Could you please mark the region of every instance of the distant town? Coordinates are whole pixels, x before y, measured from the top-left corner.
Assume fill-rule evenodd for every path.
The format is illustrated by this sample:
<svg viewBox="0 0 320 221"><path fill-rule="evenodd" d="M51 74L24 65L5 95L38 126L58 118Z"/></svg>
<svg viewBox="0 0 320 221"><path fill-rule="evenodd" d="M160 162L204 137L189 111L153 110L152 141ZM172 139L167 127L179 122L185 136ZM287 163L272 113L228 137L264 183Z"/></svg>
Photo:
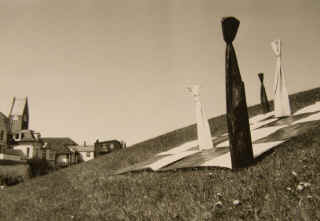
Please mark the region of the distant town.
<svg viewBox="0 0 320 221"><path fill-rule="evenodd" d="M88 161L105 154L121 149L126 148L126 142L113 139L115 140L100 141L97 139L95 143L91 145L87 145L85 141L81 146L67 136L65 137L42 137L41 132L35 131L29 128L29 114L28 98L18 98L14 97L11 104L10 111L8 116L0 112L0 165L23 164L33 159L45 161L51 166L55 168L61 168Z"/></svg>

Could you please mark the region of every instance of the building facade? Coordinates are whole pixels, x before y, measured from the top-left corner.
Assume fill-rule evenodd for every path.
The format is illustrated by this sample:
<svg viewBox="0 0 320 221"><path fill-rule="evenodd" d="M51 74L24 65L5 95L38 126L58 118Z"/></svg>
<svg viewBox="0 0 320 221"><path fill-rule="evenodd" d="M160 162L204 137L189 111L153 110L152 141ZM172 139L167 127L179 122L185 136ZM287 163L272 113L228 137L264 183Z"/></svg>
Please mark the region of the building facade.
<svg viewBox="0 0 320 221"><path fill-rule="evenodd" d="M10 131L9 124L9 120L4 114L0 112L0 152L8 148L8 142Z"/></svg>
<svg viewBox="0 0 320 221"><path fill-rule="evenodd" d="M94 145L94 153L95 157L97 157L101 155L104 155L110 153L114 151L117 151L126 147L120 141L116 140L101 141L97 140Z"/></svg>
<svg viewBox="0 0 320 221"><path fill-rule="evenodd" d="M79 163L80 159L79 153L72 147L79 145L70 138L66 137L43 137L45 138L40 138L43 143L45 149L49 150L53 153L55 154L55 166L60 167L66 167L74 164Z"/></svg>
<svg viewBox="0 0 320 221"><path fill-rule="evenodd" d="M31 159L36 157L40 151L43 145L43 143L40 138L39 133L35 133L34 131L30 130L20 130L20 131L13 133L12 134L12 145L14 150L19 150L23 153L22 157L25 159Z"/></svg>
<svg viewBox="0 0 320 221"><path fill-rule="evenodd" d="M81 146L75 146L71 147L73 148L81 155L79 155L82 162L84 162L94 159L94 146L92 145L83 145Z"/></svg>

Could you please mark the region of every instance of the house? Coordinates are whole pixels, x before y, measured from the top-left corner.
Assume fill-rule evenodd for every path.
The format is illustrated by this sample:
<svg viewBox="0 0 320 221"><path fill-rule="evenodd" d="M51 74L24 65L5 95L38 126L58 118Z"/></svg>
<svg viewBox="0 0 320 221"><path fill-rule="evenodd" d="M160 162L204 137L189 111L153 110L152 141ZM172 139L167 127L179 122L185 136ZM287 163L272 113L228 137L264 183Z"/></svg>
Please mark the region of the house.
<svg viewBox="0 0 320 221"><path fill-rule="evenodd" d="M12 133L12 146L14 150L20 150L22 153L22 158L25 159L30 159L34 158L39 155L39 153L43 145L43 144L40 138L40 134L35 132L32 130L22 130Z"/></svg>
<svg viewBox="0 0 320 221"><path fill-rule="evenodd" d="M85 162L89 160L95 159L94 158L94 146L92 145L88 145L88 146L84 144L84 145L77 146L73 146L70 148L74 148L80 155L81 160Z"/></svg>
<svg viewBox="0 0 320 221"><path fill-rule="evenodd" d="M9 159L16 162L19 157L23 160L29 159L33 157L35 153L35 149L39 148L41 145L38 140L34 137L33 132L28 130L29 122L29 117L28 102L27 98L18 99L14 97L10 110L8 118L2 113L0 113L0 152L2 155L1 160Z"/></svg>
<svg viewBox="0 0 320 221"><path fill-rule="evenodd" d="M96 158L97 157L101 155L107 154L112 152L115 151L125 148L125 144L117 140L111 140L99 142L101 141L97 140L94 145L95 150L94 154Z"/></svg>
<svg viewBox="0 0 320 221"><path fill-rule="evenodd" d="M4 114L0 112L0 152L8 148L8 140L10 131L9 124L9 120Z"/></svg>
<svg viewBox="0 0 320 221"><path fill-rule="evenodd" d="M50 163L55 166L67 166L77 162L78 162L78 154L74 148L68 148L68 146L77 145L76 143L69 138L41 138L40 133L36 133L35 131L29 129L29 113L28 98L18 98L14 97L10 109L8 117L1 113L0 114L0 160L4 161L6 159L16 160L20 157L24 161L34 158L43 159L47 160Z"/></svg>
<svg viewBox="0 0 320 221"><path fill-rule="evenodd" d="M10 110L8 118L9 118L9 123L10 129L12 133L18 132L21 130L27 130L29 127L29 114L28 101L27 97L25 98L18 98L14 97L13 100Z"/></svg>
<svg viewBox="0 0 320 221"><path fill-rule="evenodd" d="M0 114L0 160L4 161L6 159L16 160L20 157L24 161L34 158L45 159L54 166L68 166L75 163L78 163L80 158L79 153L76 149L72 147L78 145L74 141L66 137L53 137L41 138L41 134L29 129L29 113L28 98L18 98L14 97L10 109L8 117L1 113Z"/></svg>
<svg viewBox="0 0 320 221"><path fill-rule="evenodd" d="M53 166L55 165L56 155L56 154L55 150L52 150L48 148L48 144L46 143L41 139L42 146L39 150L38 148L35 158L41 159L45 159L46 160Z"/></svg>
<svg viewBox="0 0 320 221"><path fill-rule="evenodd" d="M7 145L6 148L10 147L10 149L17 150L21 151L22 155L22 160L31 159L39 156L44 151L41 151L43 144L40 138L40 133L36 133L35 131L29 129L29 112L28 101L27 97L25 98L18 98L14 97L11 105L9 114L8 118L0 115L0 141L0 145ZM4 144L1 144L2 139Z"/></svg>
<svg viewBox="0 0 320 221"><path fill-rule="evenodd" d="M63 167L70 166L70 165L78 163L80 158L79 153L72 147L77 145L79 145L70 138L66 137L47 137L45 138L41 138L41 139L44 144L44 148L54 152L55 154L55 165L59 167Z"/></svg>

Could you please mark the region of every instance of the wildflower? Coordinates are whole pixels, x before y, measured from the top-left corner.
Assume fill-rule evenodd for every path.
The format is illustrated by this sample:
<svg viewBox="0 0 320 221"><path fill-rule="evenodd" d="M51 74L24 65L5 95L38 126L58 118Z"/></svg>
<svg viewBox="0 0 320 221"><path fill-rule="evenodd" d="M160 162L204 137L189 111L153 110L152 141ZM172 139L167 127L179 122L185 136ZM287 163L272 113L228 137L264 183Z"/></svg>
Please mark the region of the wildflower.
<svg viewBox="0 0 320 221"><path fill-rule="evenodd" d="M293 190L289 187L285 188L289 191Z"/></svg>
<svg viewBox="0 0 320 221"><path fill-rule="evenodd" d="M310 183L306 182L301 182L299 183L305 187L310 187L312 185Z"/></svg>
<svg viewBox="0 0 320 221"><path fill-rule="evenodd" d="M219 208L223 206L222 202L220 201L218 201L215 205L216 207L220 207Z"/></svg>
<svg viewBox="0 0 320 221"><path fill-rule="evenodd" d="M299 191L302 191L304 188L304 186L300 184L297 186L297 190Z"/></svg>
<svg viewBox="0 0 320 221"><path fill-rule="evenodd" d="M238 200L234 200L233 202L233 206L234 205L236 206L240 204L240 201Z"/></svg>

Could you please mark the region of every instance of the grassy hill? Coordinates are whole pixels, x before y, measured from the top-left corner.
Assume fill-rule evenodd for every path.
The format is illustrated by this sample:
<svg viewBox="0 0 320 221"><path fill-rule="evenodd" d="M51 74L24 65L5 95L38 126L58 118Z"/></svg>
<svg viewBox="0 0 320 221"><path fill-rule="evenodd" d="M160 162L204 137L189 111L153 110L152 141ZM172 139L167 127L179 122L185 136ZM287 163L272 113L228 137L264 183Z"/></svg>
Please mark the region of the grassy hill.
<svg viewBox="0 0 320 221"><path fill-rule="evenodd" d="M115 176L111 175L115 170L149 158L155 154L169 149L174 146L196 138L195 124L191 126L177 130L135 145L128 149L119 151L89 162L80 164L24 183L4 190L0 190L0 220L149 220L320 220L320 164L318 158L320 154L320 127L315 128L282 144L273 151L260 158L258 163L248 168L235 171L220 169L180 170L173 172L141 172ZM291 95L290 99L293 111L320 100L320 88ZM226 123L225 116L220 116L210 120L213 136L226 132ZM249 116L260 114L260 107L257 105L249 108ZM234 204L235 199L239 202Z"/></svg>

